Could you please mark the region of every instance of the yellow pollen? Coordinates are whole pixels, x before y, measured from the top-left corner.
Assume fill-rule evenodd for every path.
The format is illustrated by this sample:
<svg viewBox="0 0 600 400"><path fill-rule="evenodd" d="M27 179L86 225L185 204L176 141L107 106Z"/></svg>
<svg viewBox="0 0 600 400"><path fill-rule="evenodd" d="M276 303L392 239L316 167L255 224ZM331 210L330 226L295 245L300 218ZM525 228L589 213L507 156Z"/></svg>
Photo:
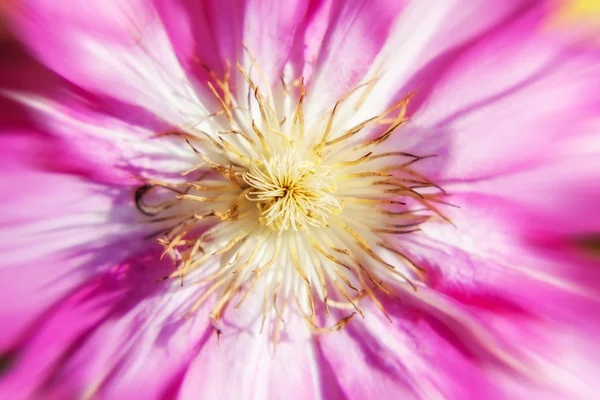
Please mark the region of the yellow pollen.
<svg viewBox="0 0 600 400"><path fill-rule="evenodd" d="M294 148L282 154L275 154L268 159L263 157L251 165L249 170L243 174L243 179L252 189L248 192L247 197L250 201L255 201L260 212L260 223L278 231L284 231L290 229L297 231L305 231L308 226L325 226L330 214L340 211L340 203L334 195L336 188L335 182L330 168L326 166L319 166L310 161L300 159Z"/></svg>

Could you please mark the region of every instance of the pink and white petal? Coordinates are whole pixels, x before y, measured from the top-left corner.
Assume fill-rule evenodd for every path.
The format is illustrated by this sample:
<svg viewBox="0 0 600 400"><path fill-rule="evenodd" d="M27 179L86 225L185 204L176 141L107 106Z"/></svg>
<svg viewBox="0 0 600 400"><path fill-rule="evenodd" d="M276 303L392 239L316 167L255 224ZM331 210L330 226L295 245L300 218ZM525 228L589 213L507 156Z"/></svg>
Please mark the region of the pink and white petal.
<svg viewBox="0 0 600 400"><path fill-rule="evenodd" d="M220 74L224 73L223 63L247 60L242 64L250 64L249 56L256 57L258 66L270 80L269 84L278 84L286 65L292 69L294 76L289 77L291 81L302 75L308 81L313 69L323 70L322 84L331 87L331 80L335 78L337 90L333 97L327 99L332 101L361 79L387 38L387 33L406 0L392 0L373 2L360 1L356 2L295 0L282 6L278 1L255 0L244 2L206 2L202 4L185 0L174 3L158 0L158 8L182 63L205 78L199 69L203 63ZM249 54L245 54L241 44L247 46Z"/></svg>
<svg viewBox="0 0 600 400"><path fill-rule="evenodd" d="M161 134L173 131L174 126L138 107L123 103L113 98L90 93L66 81L34 60L17 47L10 54L11 63L0 63L0 115L3 125L8 127L5 136L12 131L36 130L61 147L70 151L70 162L87 171L86 176L94 181L120 185L138 185L136 178L152 176L162 178L161 174L176 174L190 167L191 159L182 139L175 137L157 137ZM25 140L19 145L19 137L15 133L11 142L20 148L13 149L26 156ZM51 157L39 157L39 168L51 168L42 164ZM167 159L178 159L182 162L166 162Z"/></svg>
<svg viewBox="0 0 600 400"><path fill-rule="evenodd" d="M161 133L169 132L169 125L146 115L136 115L132 113L125 116L113 115L112 110L103 107L111 101L104 102L78 97L74 94L52 98L33 95L29 93L9 91L6 95L27 107L35 123L57 139L80 159L80 163L98 172L91 177L97 181L113 184L134 186L139 185L143 178L167 179L180 177L180 173L195 163L191 150L183 145L182 139L175 137L160 137Z"/></svg>
<svg viewBox="0 0 600 400"><path fill-rule="evenodd" d="M571 137L562 142L563 146L555 149L544 163L520 172L467 182L457 179L455 184L445 185L451 194L447 201L461 208L446 207L444 211L456 225L457 229L441 224L429 224L425 226L425 232L436 239L477 255L492 255L497 259L511 260L511 255L519 256L530 255L523 259L512 258L518 264L542 258L555 260L555 266L536 267L555 277L566 278L565 273L571 273L571 279L588 288L595 284L593 261L575 260L572 249L567 253L569 242L597 234L600 230L600 219L595 211L600 195L596 182L600 173L597 168L598 148L593 132L579 131L576 123L570 130ZM562 248L563 254L552 250L558 245Z"/></svg>
<svg viewBox="0 0 600 400"><path fill-rule="evenodd" d="M397 242L397 246L404 249L428 270L428 284L436 289L463 301L471 299L476 303L481 301L483 305L498 306L500 310L525 312L559 321L579 324L586 329L597 329L594 319L589 318L600 306L597 261L576 257L570 253L561 254L546 247L549 237L556 239L549 242L553 247L557 240L565 240L565 232L537 231L538 225L530 223L540 219L520 204L501 197L482 194L464 193L453 195L453 200L461 208L445 210L454 225L433 222L422 225L423 234Z"/></svg>
<svg viewBox="0 0 600 400"><path fill-rule="evenodd" d="M210 0L204 2L208 20L215 22L210 24L211 30L211 36L215 42L217 53L223 63L228 59L233 65L240 57L243 46L243 28L248 0L227 0L223 1L217 0ZM200 40L206 40L201 37Z"/></svg>
<svg viewBox="0 0 600 400"><path fill-rule="evenodd" d="M84 284L60 304L55 311L48 314L41 326L28 340L0 390L11 398L26 398L33 393L45 398L51 395L73 398L84 396L98 396L102 398L123 399L139 396L150 399L161 398L175 379L180 375L203 342L203 334L207 329L207 322L202 318L184 318L189 302L198 291L192 284L183 289L175 281L156 283L157 279L172 271L171 262L156 262L157 252L150 252L115 265L103 275Z"/></svg>
<svg viewBox="0 0 600 400"><path fill-rule="evenodd" d="M218 16L210 12L215 8L219 9L219 4L223 4L223 13L227 8L226 2L211 2L207 1L201 2L190 0L156 0L155 4L160 17L172 44L179 61L184 69L192 74L201 82L209 80L210 76L204 66L215 72L219 76L223 77L225 73L225 60L237 60L242 41L240 30L242 25L239 14L243 12L244 2L239 2L233 6L229 6L229 12L217 19L218 23L212 24L208 22ZM227 34L227 42L239 44L234 51L228 54L231 49L223 50L224 54L220 53L219 43L224 40L222 36L217 36L212 29L221 29L224 23L229 29L221 33Z"/></svg>
<svg viewBox="0 0 600 400"><path fill-rule="evenodd" d="M564 242L568 238L600 231L600 220L593 211L600 195L594 184L599 174L594 161L598 153L598 138L594 133L600 102L597 76L600 64L596 53L556 47L538 32L537 16L526 15L507 28L487 36L466 51L433 89L434 96L420 108L413 121L424 125L405 132L414 140L411 151L421 154L437 153L438 157L423 162L420 169L452 194L447 200L461 208L444 207L444 211L457 227L434 223L423 225L425 236L417 239L424 248L419 254L424 263L427 257L437 258L433 273L434 285L443 292L445 284L454 287L453 297L459 292L496 306L519 308L558 321L583 324L586 330L598 330L590 316L598 308L597 262L573 258L547 248L548 243ZM484 296L478 298L478 289L483 290ZM509 77L503 86L498 83Z"/></svg>
<svg viewBox="0 0 600 400"><path fill-rule="evenodd" d="M488 396L501 399L509 397L526 398L538 397L553 399L580 397L584 393L590 393L594 384L593 374L586 367L596 371L598 367L596 363L590 363L582 349L597 352L597 348L590 336L583 335L573 328L536 318L519 317L515 315L505 315L494 310L488 311L469 307L433 290L424 287L415 293L410 287L406 287L404 300L427 313L443 337L454 339L454 346L461 348L478 364L480 372L486 376L485 380L494 383ZM466 383L461 387L469 387Z"/></svg>
<svg viewBox="0 0 600 400"><path fill-rule="evenodd" d="M521 219L515 209L492 196L464 194L457 196L461 208L450 212L449 216L456 225L430 223L423 226L424 235L397 243L418 265L427 270L427 284L431 289L420 288L413 296L418 301L423 301L429 313L451 324L468 346L478 349L480 357L499 345L475 340L482 335L472 327L477 327L503 343L503 352L512 359L527 360L529 373L524 375L534 386L517 382L509 383L511 387L524 393L544 387L550 393L587 398L581 394L592 389L594 384L593 372L599 367L586 356L589 352L598 353L594 344L600 328L595 317L600 309L597 261L585 261L566 254L550 254L531 243L526 231L519 230L514 222Z"/></svg>
<svg viewBox="0 0 600 400"><path fill-rule="evenodd" d="M131 222L118 215L125 210L114 204L113 195L107 195L105 187L83 184L72 178L44 176L42 180L24 174L20 175L39 190L44 190L43 195L29 191L30 198L11 198L11 204L3 204L2 227L1 231L3 258L0 272L2 276L2 290L8 301L3 302L0 313L4 327L2 331L2 348L6 350L16 345L25 329L50 306L73 288L107 268L115 261L141 248L143 234L131 228Z"/></svg>
<svg viewBox="0 0 600 400"><path fill-rule="evenodd" d="M274 353L268 334L258 334L258 323L250 327L241 326L240 320L257 321L257 317L245 309L232 316L235 326L224 321L220 344L204 317L209 311L208 304L197 311L197 318L184 318L199 292L196 285L179 287L179 281L170 283L167 287L155 283L157 278L169 272L169 265L160 266L146 261L150 255L130 265L117 266L100 279L85 286L77 292L88 293L93 289L93 295L86 295L82 306L91 301L89 308L110 296L110 312L98 326L89 331L86 324L63 340L75 344L64 353L36 347L42 354L37 356L32 352L26 353L8 378L10 394L31 394L40 380L45 383L37 392L43 397L71 398L85 395L114 399L126 399L132 396L148 398L197 398L200 393L205 397L233 398L242 395L246 398L286 398L292 389L303 398L343 398L331 385L332 376L317 363L317 356L312 348L311 337L303 320L297 317L286 318L287 328L282 334ZM52 360L45 364L42 373L29 378L28 370L39 371L30 365L37 358ZM47 336L35 337L32 342L47 343L51 338ZM48 325L53 326L54 316L49 316ZM237 385L226 385L233 380ZM73 321L81 320L70 316Z"/></svg>
<svg viewBox="0 0 600 400"><path fill-rule="evenodd" d="M225 67L228 62L235 67L235 62L242 62L244 55L243 45L247 45L254 55L259 55L260 67L269 70L287 58L289 42L302 16L305 5L303 0L295 0L285 7L274 1L218 0L210 0L199 2L191 0L154 0L159 15L165 27L178 58L185 69L193 72L202 82L210 77L204 70L205 66L222 78L225 72ZM233 74L231 79L235 82L237 74Z"/></svg>
<svg viewBox="0 0 600 400"><path fill-rule="evenodd" d="M165 31L151 2L139 0L125 2L115 1L82 1L72 0L59 3L45 0L11 1L5 7L15 31L44 63L59 74L74 83L93 92L113 97L130 104L141 106L174 124L186 125L198 121L198 114L205 114L189 80L179 63Z"/></svg>
<svg viewBox="0 0 600 400"><path fill-rule="evenodd" d="M598 74L600 70L599 53L559 46L540 31L542 27L540 17L534 13L525 15L503 29L481 39L463 53L432 87L425 102L412 118L412 127L403 138L408 150L421 154L438 154L436 158L428 160L421 165L421 171L443 185L444 181L472 180L515 172L535 167L561 156L584 139L591 141L593 129L590 123L597 119L600 103Z"/></svg>
<svg viewBox="0 0 600 400"><path fill-rule="evenodd" d="M232 309L227 312L221 324L223 333L219 340L213 335L194 359L184 377L178 396L184 400L197 398L200 392L204 398L235 399L243 398L252 399L287 399L292 392L299 398L332 399L342 398L326 379L332 379L326 369L322 369L319 363L319 356L313 346L313 339L305 321L298 314L284 313L285 326L281 325L282 330L275 346L272 338L277 321L267 322L261 333L261 324L262 296L252 294L241 309ZM229 386L227 382L236 382Z"/></svg>
<svg viewBox="0 0 600 400"><path fill-rule="evenodd" d="M379 398L459 398L463 399L498 398L494 382L486 376L485 370L479 361L469 353L452 332L433 317L407 303L389 300L384 304L391 319L390 323L372 303L365 302L360 305L365 314L365 320L352 320L342 331L320 337L319 342L326 360L335 372L339 384L348 399Z"/></svg>
<svg viewBox="0 0 600 400"><path fill-rule="evenodd" d="M471 105L488 102L505 92L511 92L520 88L519 84L527 83L541 74L553 73L552 68L564 60L564 48L552 38L544 28L547 14L544 7L528 7L515 14L500 26L482 34L462 47L459 55L449 63L449 68L441 72L428 98L424 108L419 114L425 120L438 123L453 116ZM556 58L563 55L562 60Z"/></svg>
<svg viewBox="0 0 600 400"><path fill-rule="evenodd" d="M389 38L365 78L367 80L376 79L368 99L355 116L356 121L361 121L383 112L392 102L383 102L379 99L398 100L404 97L407 93L417 91L417 96L413 103L422 101L422 97L430 97L428 87L437 81L442 73L464 49L484 36L492 32L503 29L522 16L531 12L542 14L551 7L552 1L513 0L504 2L491 9L487 1L481 0L471 1L466 4L461 1L447 1L442 4L432 1L412 1L400 15L389 34Z"/></svg>
<svg viewBox="0 0 600 400"><path fill-rule="evenodd" d="M562 158L559 149L553 154L558 159L525 171L508 175L503 175L490 179L484 179L467 184L448 185L455 193L468 192L486 195L512 203L515 214L520 213L520 219L514 223L533 240L556 237L574 237L598 234L600 230L600 217L596 211L600 195L600 189L596 183L600 177L600 172L597 167L597 162L600 152L593 154L586 154L578 149L574 152L566 150L571 143L564 143Z"/></svg>
<svg viewBox="0 0 600 400"><path fill-rule="evenodd" d="M271 85L279 83L282 76L284 67L289 58L298 28L302 28L306 12L309 4L309 0L294 0L283 3L276 0L249 0L247 4L244 27L244 43L252 54L257 59L257 63L271 81Z"/></svg>
<svg viewBox="0 0 600 400"><path fill-rule="evenodd" d="M498 312L484 308L477 307L472 310L487 324L502 335L503 340L517 344L525 353L526 357L534 361L536 366L535 377L540 383L537 388L513 378L510 382L511 391L515 391L514 398L530 398L534 395L530 392L546 385L547 389L546 397L552 395L556 398L566 398L583 399L594 398L593 393L597 390L598 356L599 347L596 339L598 335L583 331L577 324L566 324L538 317L524 317L518 318L514 314ZM505 381L507 377L499 377ZM549 297L548 302L554 301ZM506 382L502 386L509 386Z"/></svg>
<svg viewBox="0 0 600 400"><path fill-rule="evenodd" d="M123 282L119 284L126 293L116 302L110 317L88 336L74 356L61 366L57 373L58 381L64 381L66 389L78 394L96 394L99 398L116 399L128 399L134 397L153 399L164 398L173 388L179 386L181 377L194 357L213 332L204 316L209 311L205 308L200 309L195 316L188 318L186 314L194 300L199 294L196 285L188 285L181 289L178 281L157 284L156 280L172 271L171 262L156 263L156 254L137 260L127 272ZM106 291L110 292L115 289L107 286Z"/></svg>
<svg viewBox="0 0 600 400"><path fill-rule="evenodd" d="M35 332L32 339L23 341L25 345L23 349L15 354L15 359L12 366L2 377L0 381L0 393L3 397L17 400L38 397L34 395L46 379L58 360L66 354L75 350L77 341L100 323L110 311L111 298L104 296L99 296L93 284L89 284L87 288L80 291L64 300L61 304L47 312L45 316L38 321ZM93 302L85 301L91 297L95 298ZM111 293L112 297L116 297L119 293Z"/></svg>
<svg viewBox="0 0 600 400"><path fill-rule="evenodd" d="M197 2L186 0L174 1L156 0L157 8L181 64L197 78L200 88L212 97L204 83L213 79L207 69L222 79L227 72L227 66L233 66L233 72L228 80L232 93L241 93L242 99L246 94L246 85L235 66L238 61L253 74L256 68L260 68L261 72L259 83L268 85L279 84L283 68L289 57L290 50L293 44L297 27L302 27L302 20L308 4L307 0L296 0L285 3L261 0L251 1L242 1L238 0ZM219 108L219 103L205 99L205 105L213 103L213 109ZM254 63L250 59L256 57L256 66L250 67ZM270 78L270 82L264 82L264 75Z"/></svg>
<svg viewBox="0 0 600 400"><path fill-rule="evenodd" d="M308 87L309 99L306 103L307 115L319 112L328 107L358 84L372 67L375 59L390 36L392 27L401 17L407 3L407 0L392 0L364 1L316 1L311 4L303 29L298 31L297 45L302 51L302 57L295 62L301 61L302 65L299 71L309 83Z"/></svg>
<svg viewBox="0 0 600 400"><path fill-rule="evenodd" d="M3 256L0 271L2 275L2 290L11 301L2 302L0 313L3 325L1 345L4 350L17 344L19 336L43 311L70 290L145 244L142 238L149 227L135 223L135 214L131 214L133 199L131 190L94 183L87 179L95 174L94 168L79 164L80 159L58 141L42 134L16 131L14 135L5 134L0 141L3 155L2 180L3 193L0 232ZM129 242L128 247L122 246L123 241Z"/></svg>
<svg viewBox="0 0 600 400"><path fill-rule="evenodd" d="M405 291L423 304L426 311L452 328L472 348L476 348L480 357L497 348L501 342L504 353L513 360L527 360L529 373L523 375L535 385L509 380L504 376L497 378L521 397L531 397L531 390L543 389L549 395L585 398L595 383L589 370L596 371L598 366L590 362L585 352L598 352L593 340L600 328L595 317L600 310L600 297L598 261L547 248L565 241L565 237L589 229L596 229L594 219L589 213L589 206L598 195L588 179L596 172L591 163L579 157L576 163L580 168L569 168L567 163L536 169L518 174L502 176L495 180L449 185L452 195L448 200L460 208L443 208L455 226L441 222L429 222L422 226L422 234L404 237L395 244L419 265L427 270L427 286L433 290L421 288L415 293L411 290ZM565 204L574 197L574 207L567 208L575 220L588 218L586 222L572 222L568 220ZM574 192L566 193L556 189L572 179ZM480 340L482 331L496 339L488 344Z"/></svg>

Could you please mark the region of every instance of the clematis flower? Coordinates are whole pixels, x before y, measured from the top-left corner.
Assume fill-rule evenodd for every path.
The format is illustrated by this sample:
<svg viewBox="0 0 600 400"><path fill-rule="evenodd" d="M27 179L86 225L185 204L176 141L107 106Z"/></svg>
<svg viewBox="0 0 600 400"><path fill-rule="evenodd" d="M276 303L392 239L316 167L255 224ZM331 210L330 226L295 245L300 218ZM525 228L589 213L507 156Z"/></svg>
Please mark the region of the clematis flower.
<svg viewBox="0 0 600 400"><path fill-rule="evenodd" d="M2 361L0 398L212 399L345 398L593 398L598 366L599 264L575 244L600 232L598 119L600 104L600 54L580 39L559 37L548 24L556 3L536 0L481 1L187 0L69 1L19 0L2 6L11 29L37 61L16 49L2 64L2 268L0 313Z"/></svg>

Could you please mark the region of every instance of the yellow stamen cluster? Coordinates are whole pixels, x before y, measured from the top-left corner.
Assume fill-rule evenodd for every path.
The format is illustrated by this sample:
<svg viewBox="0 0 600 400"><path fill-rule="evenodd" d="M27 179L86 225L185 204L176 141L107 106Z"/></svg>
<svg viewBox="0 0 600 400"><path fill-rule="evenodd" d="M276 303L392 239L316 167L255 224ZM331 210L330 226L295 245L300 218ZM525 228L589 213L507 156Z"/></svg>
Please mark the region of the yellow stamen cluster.
<svg viewBox="0 0 600 400"><path fill-rule="evenodd" d="M346 122L368 96L371 83L360 86L319 115L305 116L306 89L301 79L288 84L283 78L279 87L271 87L250 56L259 78L255 79L244 67L237 65L248 91L242 98L247 103L238 104L228 81L232 75L227 70L224 81L211 72L213 82L207 84L221 108L202 120L209 121L211 129L186 128L176 134L184 138L198 158L198 163L182 174L187 181L172 183L150 181L136 192L136 202L141 212L151 216L148 222L162 226L157 234L164 250L176 263L177 269L166 278L180 278L181 285L189 274L200 286L198 299L188 312L195 312L209 299L216 299L209 317L220 334L219 321L227 309L241 307L251 296L262 302L262 321L276 321L270 331L276 340L286 312L300 312L315 332L341 329L356 313L364 315L358 303L366 296L385 313L378 297L393 294L391 281L400 280L416 288L424 278L424 271L403 254L397 243L402 236L418 230L417 226L433 216L443 216L436 207L444 193L437 185L413 170L413 165L424 157L386 149L388 140L406 121L406 111L410 95L390 107L383 113L350 126ZM320 323L330 315L330 307L347 312L327 329Z"/></svg>
<svg viewBox="0 0 600 400"><path fill-rule="evenodd" d="M244 181L254 189L247 194L249 199L257 202L261 215L259 222L276 230L283 231L291 228L296 231L306 230L308 226L320 227L326 225L327 220L332 213L339 213L341 208L340 203L333 194L336 188L335 181L330 168L326 166L319 166L311 161L299 159L296 149L292 148L285 153L273 155L270 159L261 158L258 162L251 165L250 170L243 175Z"/></svg>

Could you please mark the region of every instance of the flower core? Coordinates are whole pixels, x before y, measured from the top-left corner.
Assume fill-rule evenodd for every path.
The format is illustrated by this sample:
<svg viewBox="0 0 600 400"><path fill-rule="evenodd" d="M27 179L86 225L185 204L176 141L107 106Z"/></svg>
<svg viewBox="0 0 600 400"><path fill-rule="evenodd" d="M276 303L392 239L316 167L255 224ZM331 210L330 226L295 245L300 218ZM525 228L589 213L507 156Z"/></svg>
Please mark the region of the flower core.
<svg viewBox="0 0 600 400"><path fill-rule="evenodd" d="M279 231L283 231L291 228L296 231L305 231L308 226L323 227L332 213L340 213L341 205L334 195L336 188L335 181L330 168L317 165L313 162L299 159L296 149L292 147L286 153L273 155L270 159L262 158L250 166L250 170L243 175L244 181L253 188L248 194L249 200L256 201L260 212L260 223Z"/></svg>
<svg viewBox="0 0 600 400"><path fill-rule="evenodd" d="M163 227L157 235L164 248L163 256L171 256L178 268L164 279L177 277L183 286L184 277L189 276L200 286L198 297L188 311L193 313L210 299L215 299L209 317L220 334L219 322L228 308L240 308L246 301L262 303L262 323L276 321L270 329L276 338L286 312L300 312L315 331L340 329L356 314L363 315L359 302L367 296L385 313L377 297L393 295L392 280L416 289L424 279L424 271L402 252L401 238L417 230L420 224L436 216L444 218L435 205L442 202L443 190L413 169L414 164L426 157L388 148L390 138L405 123L410 94L393 104L381 114L350 124L352 117L368 97L372 84L359 86L327 109L308 115L304 111L307 92L302 79L281 79L279 86L270 85L259 72L254 79L244 67L238 64L242 79L232 90L229 69L222 80L210 71L212 79L207 85L219 108L194 126L171 134L184 138L195 155L197 164L182 173L183 182L159 182L150 180L136 192L136 203L141 212L150 216L149 222ZM322 327L332 313L338 321L328 328Z"/></svg>

